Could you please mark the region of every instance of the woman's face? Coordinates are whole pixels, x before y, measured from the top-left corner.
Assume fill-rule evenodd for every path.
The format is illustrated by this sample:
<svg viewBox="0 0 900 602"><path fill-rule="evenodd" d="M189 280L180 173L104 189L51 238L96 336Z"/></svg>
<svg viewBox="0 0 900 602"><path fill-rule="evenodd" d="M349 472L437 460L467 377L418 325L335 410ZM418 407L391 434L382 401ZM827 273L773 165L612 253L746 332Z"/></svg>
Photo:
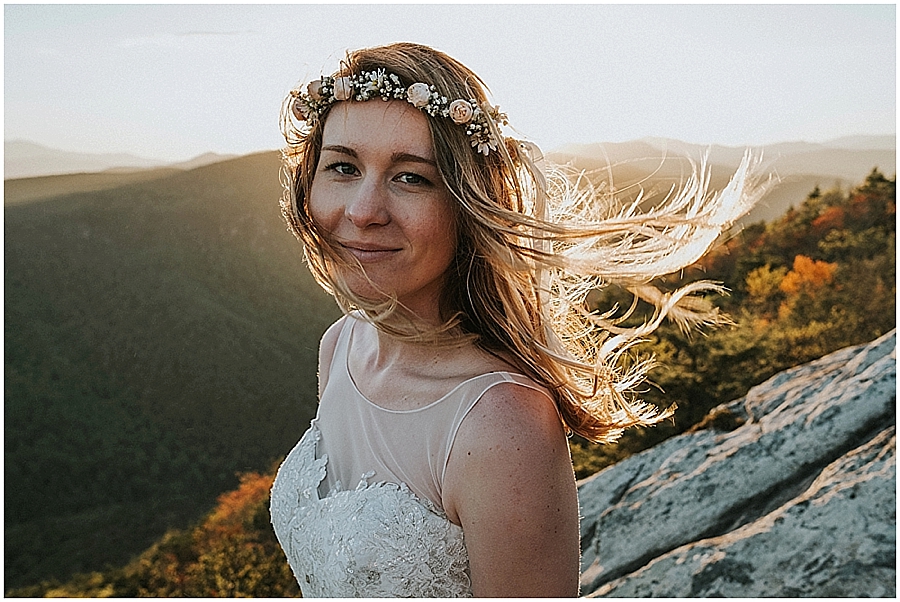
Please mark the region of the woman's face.
<svg viewBox="0 0 900 602"><path fill-rule="evenodd" d="M322 148L309 196L309 212L315 222L330 233L351 265L358 261L376 288L354 267L344 275L352 291L363 298L382 299L380 291L395 295L402 304L424 319L438 320L438 304L446 273L455 253L456 232L448 194L436 166L431 135L426 116L407 102L375 100L365 102L340 102L333 107L324 126Z"/></svg>

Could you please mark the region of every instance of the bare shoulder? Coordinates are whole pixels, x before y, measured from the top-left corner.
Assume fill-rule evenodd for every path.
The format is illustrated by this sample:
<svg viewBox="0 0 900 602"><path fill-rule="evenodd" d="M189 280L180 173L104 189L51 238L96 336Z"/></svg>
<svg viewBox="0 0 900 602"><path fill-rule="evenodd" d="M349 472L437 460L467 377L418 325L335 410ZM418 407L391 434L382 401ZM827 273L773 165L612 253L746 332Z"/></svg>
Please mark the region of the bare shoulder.
<svg viewBox="0 0 900 602"><path fill-rule="evenodd" d="M568 480L573 475L565 432L557 411L551 399L541 391L513 383L501 383L489 389L475 405L461 424L452 448L445 477L445 497L449 503L448 514L464 505L476 479L486 476L488 480L496 484L504 484L510 481L523 482L550 478Z"/></svg>
<svg viewBox="0 0 900 602"><path fill-rule="evenodd" d="M448 462L444 483L444 504L449 518L462 526L469 554L473 591L476 596L526 597L575 595L578 589L579 553L578 507L574 476L565 432L554 404L543 392L514 383L503 383L490 388L473 408L461 425Z"/></svg>
<svg viewBox="0 0 900 602"><path fill-rule="evenodd" d="M553 401L542 391L513 382L504 382L489 388L475 405L461 425L457 440L460 445L472 452L486 451L483 445L487 444L489 449L516 441L529 442L524 447L516 446L519 452L537 451L546 445L555 446L566 443L563 426Z"/></svg>
<svg viewBox="0 0 900 602"><path fill-rule="evenodd" d="M319 391L320 396L326 385L337 343L340 333L346 321L351 318L345 315L332 324L320 338L318 364Z"/></svg>

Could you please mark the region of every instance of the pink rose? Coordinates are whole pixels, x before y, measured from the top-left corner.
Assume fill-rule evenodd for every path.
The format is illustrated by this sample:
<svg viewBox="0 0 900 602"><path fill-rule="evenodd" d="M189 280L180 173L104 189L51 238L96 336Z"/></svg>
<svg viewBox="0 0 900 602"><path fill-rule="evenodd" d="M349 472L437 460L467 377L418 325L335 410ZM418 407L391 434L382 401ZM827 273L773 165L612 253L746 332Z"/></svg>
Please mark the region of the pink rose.
<svg viewBox="0 0 900 602"><path fill-rule="evenodd" d="M470 103L466 100L458 99L451 103L449 107L449 114L454 123L459 124L464 124L470 121L474 113L474 111Z"/></svg>
<svg viewBox="0 0 900 602"><path fill-rule="evenodd" d="M322 96L321 92L322 88L322 80L314 80L309 83L307 87L307 92L310 98L315 101L322 101Z"/></svg>
<svg viewBox="0 0 900 602"><path fill-rule="evenodd" d="M352 94L352 84L349 77L343 77L335 79L333 87L333 93L336 100L341 101L348 100Z"/></svg>
<svg viewBox="0 0 900 602"><path fill-rule="evenodd" d="M421 108L427 105L430 101L431 93L427 84L419 82L411 85L407 90L407 100L416 107Z"/></svg>

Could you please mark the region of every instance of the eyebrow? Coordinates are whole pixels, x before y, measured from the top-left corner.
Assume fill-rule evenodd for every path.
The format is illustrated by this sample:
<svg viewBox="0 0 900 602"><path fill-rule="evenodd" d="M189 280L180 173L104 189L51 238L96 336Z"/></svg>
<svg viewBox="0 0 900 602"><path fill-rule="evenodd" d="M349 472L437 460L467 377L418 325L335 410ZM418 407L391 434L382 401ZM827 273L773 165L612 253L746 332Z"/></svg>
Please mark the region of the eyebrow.
<svg viewBox="0 0 900 602"><path fill-rule="evenodd" d="M392 153L391 160L394 163L399 163L408 162L425 164L435 168L437 168L436 162L432 160L415 154L403 152ZM328 151L347 155L359 159L358 154L354 149L340 145L330 145L322 147L322 151Z"/></svg>

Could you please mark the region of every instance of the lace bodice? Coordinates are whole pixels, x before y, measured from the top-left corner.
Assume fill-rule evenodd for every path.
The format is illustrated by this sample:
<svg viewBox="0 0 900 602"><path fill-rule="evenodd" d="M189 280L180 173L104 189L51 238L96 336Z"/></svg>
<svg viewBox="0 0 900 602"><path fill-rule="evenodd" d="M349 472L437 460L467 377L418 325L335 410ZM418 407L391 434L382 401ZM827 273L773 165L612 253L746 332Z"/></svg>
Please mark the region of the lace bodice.
<svg viewBox="0 0 900 602"><path fill-rule="evenodd" d="M356 489L333 491L324 498L319 496L318 487L326 475L328 456L316 458L316 444L320 436L315 420L281 466L272 488L271 503L271 518L276 534L305 597L471 597L467 555L461 528L451 522L427 500L421 501L403 484L383 483L367 483L369 475L364 475Z"/></svg>

